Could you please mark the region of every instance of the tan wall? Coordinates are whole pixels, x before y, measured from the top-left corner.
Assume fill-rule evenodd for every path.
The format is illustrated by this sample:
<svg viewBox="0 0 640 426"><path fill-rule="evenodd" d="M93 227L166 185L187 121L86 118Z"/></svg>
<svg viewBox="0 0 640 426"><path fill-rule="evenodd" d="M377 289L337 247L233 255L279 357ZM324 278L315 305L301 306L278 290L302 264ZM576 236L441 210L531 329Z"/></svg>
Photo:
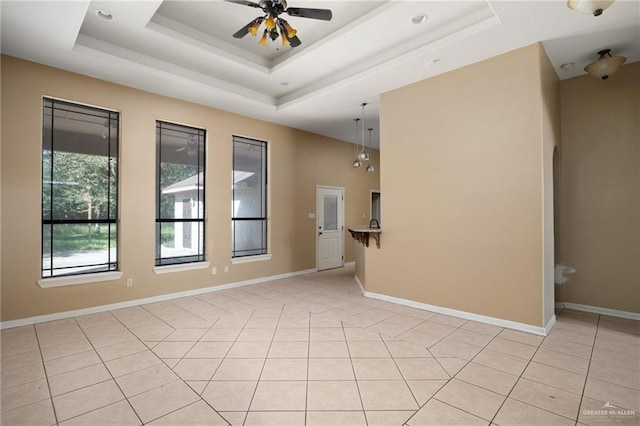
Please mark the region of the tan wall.
<svg viewBox="0 0 640 426"><path fill-rule="evenodd" d="M544 189L542 214L543 218L543 320L546 326L555 314L555 296L554 273L555 264L554 203L554 165L553 161L555 148L560 146L560 93L559 80L555 71L542 46L539 45L541 80L542 107L543 167L543 179L542 184Z"/></svg>
<svg viewBox="0 0 640 426"><path fill-rule="evenodd" d="M541 77L539 45L533 45L384 94L381 98L381 148L384 152L381 167L382 216L384 220L381 249L367 250L367 291L538 326L543 326L543 221Z"/></svg>
<svg viewBox="0 0 640 426"><path fill-rule="evenodd" d="M362 243L353 240L352 243L354 247L355 255L355 275L359 280L362 286L366 289L366 253L369 249L373 248L374 244L371 244L370 248L366 248Z"/></svg>
<svg viewBox="0 0 640 426"><path fill-rule="evenodd" d="M1 178L2 311L3 321L88 307L262 277L315 268L315 219L308 219L308 213L315 212L316 185L345 186L345 224L363 223L362 214L368 214L370 190L379 188L379 175L352 169L353 145L300 131L140 91L9 57L2 56L2 151ZM49 96L121 111L120 192L120 268L124 275L119 281L48 289L41 289L36 283L40 277L41 165L42 96ZM214 277L209 269L161 275L153 274L155 237L155 119L191 125L207 129L207 260L219 269ZM271 207L269 227L272 261L231 266L231 137L234 133L269 141ZM345 262L354 260L353 245L349 235L345 232ZM127 288L124 281L133 277L134 287ZM374 150L374 162L378 165L378 153ZM227 274L222 271L226 264L231 269Z"/></svg>
<svg viewBox="0 0 640 426"><path fill-rule="evenodd" d="M577 270L563 287L563 301L574 303L638 313L640 309L640 61L624 66L606 82L587 76L561 81L563 202L563 262Z"/></svg>

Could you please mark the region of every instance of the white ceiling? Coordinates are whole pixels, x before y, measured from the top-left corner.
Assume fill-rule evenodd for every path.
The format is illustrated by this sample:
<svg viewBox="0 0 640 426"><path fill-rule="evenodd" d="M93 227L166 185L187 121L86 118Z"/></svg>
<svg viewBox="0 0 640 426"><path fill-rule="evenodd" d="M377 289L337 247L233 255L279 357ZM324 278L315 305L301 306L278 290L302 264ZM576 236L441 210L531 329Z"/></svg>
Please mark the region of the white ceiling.
<svg viewBox="0 0 640 426"><path fill-rule="evenodd" d="M373 145L378 146L378 100L381 93L537 42L541 40L561 80L583 74L584 66L597 58L596 52L605 47L633 62L640 60L640 2L636 0L618 0L598 18L569 10L564 0L544 1L356 1L352 0L334 1L289 0L289 7L329 8L334 12L330 22L283 15L298 32L302 46L280 48L278 43L262 48L255 37L233 38L232 34L262 13L258 9L219 0L205 1L12 1L0 0L2 53L152 92L201 104L351 142L356 142L354 118L361 115L360 103L367 102L365 127L373 127ZM419 25L411 24L411 17L423 13L428 15L427 21ZM115 18L109 21L95 15L98 9L108 10ZM573 70L560 70L560 64L575 62Z"/></svg>

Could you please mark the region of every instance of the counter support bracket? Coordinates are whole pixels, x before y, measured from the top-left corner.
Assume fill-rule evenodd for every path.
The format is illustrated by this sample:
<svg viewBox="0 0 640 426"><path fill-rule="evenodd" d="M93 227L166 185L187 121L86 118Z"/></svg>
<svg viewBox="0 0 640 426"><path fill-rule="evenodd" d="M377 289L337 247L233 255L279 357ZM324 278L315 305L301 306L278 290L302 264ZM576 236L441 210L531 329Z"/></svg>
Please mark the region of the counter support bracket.
<svg viewBox="0 0 640 426"><path fill-rule="evenodd" d="M363 244L364 246L369 247L369 241L371 236L375 239L377 248L380 248L380 237L381 231L378 229L354 229L348 228L349 231L354 239L359 242Z"/></svg>

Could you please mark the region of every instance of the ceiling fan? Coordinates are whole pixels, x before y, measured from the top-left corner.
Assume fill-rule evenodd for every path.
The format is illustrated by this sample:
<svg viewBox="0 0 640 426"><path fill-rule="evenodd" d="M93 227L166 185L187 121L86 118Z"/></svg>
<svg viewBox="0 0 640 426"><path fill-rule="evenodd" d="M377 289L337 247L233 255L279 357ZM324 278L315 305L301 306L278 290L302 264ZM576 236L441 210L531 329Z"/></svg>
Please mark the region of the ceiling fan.
<svg viewBox="0 0 640 426"><path fill-rule="evenodd" d="M283 46L289 43L291 47L296 47L302 43L297 36L297 31L284 19L279 17L283 12L290 16L299 17L329 21L332 19L332 12L328 9L298 8L290 7L288 9L286 0L263 0L256 3L246 0L225 0L229 2L252 7L260 9L264 12L264 16L257 17L239 30L232 36L235 38L242 38L248 34L256 36L260 26L264 21L265 27L259 43L265 47L268 43L269 38L274 41L281 36Z"/></svg>
<svg viewBox="0 0 640 426"><path fill-rule="evenodd" d="M186 151L187 155L190 156L195 156L197 152L198 146L198 142L196 139L195 135L189 135L189 136L184 145L175 149L175 152L181 152Z"/></svg>

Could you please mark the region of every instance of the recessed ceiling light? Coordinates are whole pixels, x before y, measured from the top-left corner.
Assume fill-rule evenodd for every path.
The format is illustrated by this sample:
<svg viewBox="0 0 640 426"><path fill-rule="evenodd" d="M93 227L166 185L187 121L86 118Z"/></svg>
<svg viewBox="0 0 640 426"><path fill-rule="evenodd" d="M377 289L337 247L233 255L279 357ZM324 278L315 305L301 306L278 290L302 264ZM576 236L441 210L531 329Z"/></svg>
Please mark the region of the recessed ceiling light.
<svg viewBox="0 0 640 426"><path fill-rule="evenodd" d="M101 18L107 20L113 20L114 18L113 14L107 10L103 9L99 9L95 11L96 15Z"/></svg>
<svg viewBox="0 0 640 426"><path fill-rule="evenodd" d="M570 63L565 63L560 66L561 69L564 70L571 70L575 67L575 63L573 62L568 62Z"/></svg>
<svg viewBox="0 0 640 426"><path fill-rule="evenodd" d="M411 22L414 24L421 24L427 21L428 17L428 15L424 14L418 14L411 18Z"/></svg>

